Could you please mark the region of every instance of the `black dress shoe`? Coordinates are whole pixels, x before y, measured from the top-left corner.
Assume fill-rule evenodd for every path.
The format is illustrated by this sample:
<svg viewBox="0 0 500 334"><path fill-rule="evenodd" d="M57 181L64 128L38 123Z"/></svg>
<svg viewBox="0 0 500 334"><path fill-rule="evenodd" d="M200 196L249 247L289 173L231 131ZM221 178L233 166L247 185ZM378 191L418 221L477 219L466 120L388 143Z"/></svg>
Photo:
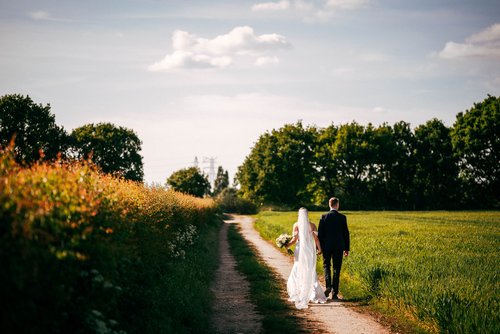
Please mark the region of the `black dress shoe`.
<svg viewBox="0 0 500 334"><path fill-rule="evenodd" d="M339 299L337 294L335 292L332 296L333 301L334 300L338 300Z"/></svg>
<svg viewBox="0 0 500 334"><path fill-rule="evenodd" d="M331 288L327 288L324 292L326 298L327 296L327 299L331 291Z"/></svg>

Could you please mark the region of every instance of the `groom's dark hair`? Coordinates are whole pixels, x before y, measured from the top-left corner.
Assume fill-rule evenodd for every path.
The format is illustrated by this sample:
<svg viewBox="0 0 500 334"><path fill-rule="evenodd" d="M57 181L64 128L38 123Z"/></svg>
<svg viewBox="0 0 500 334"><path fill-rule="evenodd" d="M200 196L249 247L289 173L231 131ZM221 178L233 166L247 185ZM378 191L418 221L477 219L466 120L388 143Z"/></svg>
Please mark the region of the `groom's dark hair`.
<svg viewBox="0 0 500 334"><path fill-rule="evenodd" d="M336 206L337 206L338 202L339 204L339 199L335 197L333 197L329 199L329 206L332 208Z"/></svg>

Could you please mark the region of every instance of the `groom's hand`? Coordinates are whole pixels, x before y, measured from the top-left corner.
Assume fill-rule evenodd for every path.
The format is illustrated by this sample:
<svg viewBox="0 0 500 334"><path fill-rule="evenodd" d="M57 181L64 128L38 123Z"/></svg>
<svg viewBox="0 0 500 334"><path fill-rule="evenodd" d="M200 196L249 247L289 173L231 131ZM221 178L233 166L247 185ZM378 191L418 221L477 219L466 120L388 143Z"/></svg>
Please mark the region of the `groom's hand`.
<svg viewBox="0 0 500 334"><path fill-rule="evenodd" d="M349 251L344 251L344 255L346 258L349 254Z"/></svg>

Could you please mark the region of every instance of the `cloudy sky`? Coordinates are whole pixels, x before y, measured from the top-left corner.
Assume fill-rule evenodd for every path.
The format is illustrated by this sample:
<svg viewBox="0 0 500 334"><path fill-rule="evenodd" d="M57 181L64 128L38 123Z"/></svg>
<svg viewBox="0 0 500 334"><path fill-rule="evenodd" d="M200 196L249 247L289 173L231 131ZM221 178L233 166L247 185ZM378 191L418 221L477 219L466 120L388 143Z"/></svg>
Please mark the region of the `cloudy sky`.
<svg viewBox="0 0 500 334"><path fill-rule="evenodd" d="M326 126L354 121L364 124L405 120L415 126L435 117L452 126L456 114L483 100L488 94L500 96L500 7L497 0L426 0L412 1L390 0L282 0L267 2L240 0L73 0L0 0L0 95L15 93L28 94L38 103L50 103L57 122L68 130L88 123L109 122L134 129L143 142L145 177L148 182L163 182L173 171L190 166L195 157L214 157L232 176L260 135L266 131L300 120L306 125Z"/></svg>

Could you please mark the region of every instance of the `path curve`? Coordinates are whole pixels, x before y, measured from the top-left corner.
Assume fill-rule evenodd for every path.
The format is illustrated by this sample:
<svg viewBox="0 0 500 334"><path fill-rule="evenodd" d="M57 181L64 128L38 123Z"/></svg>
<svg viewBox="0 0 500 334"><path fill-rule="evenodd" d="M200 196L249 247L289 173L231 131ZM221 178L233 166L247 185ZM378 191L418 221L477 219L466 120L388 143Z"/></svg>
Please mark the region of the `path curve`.
<svg viewBox="0 0 500 334"><path fill-rule="evenodd" d="M262 316L256 313L254 305L250 302L249 297L250 290L248 282L245 277L236 270L236 262L230 251L227 234L228 226L231 222L225 221L219 232L219 265L214 282L211 288L214 295L212 326L215 331L222 334L229 333L245 333L252 334L262 332Z"/></svg>
<svg viewBox="0 0 500 334"><path fill-rule="evenodd" d="M333 302L330 298L326 304L309 304L309 310L312 312L302 312L305 318L312 316L314 321L319 321L323 325L322 327L330 333L343 334L350 334L354 333L361 334L387 334L391 332L380 324L367 315L358 313L346 307L340 302ZM254 219L246 216L241 216L233 215L231 222L235 222L241 227L242 233L246 240L255 246L261 258L280 275L285 283L288 278L289 274L293 265L293 260L286 256L265 240L260 235L253 227Z"/></svg>

